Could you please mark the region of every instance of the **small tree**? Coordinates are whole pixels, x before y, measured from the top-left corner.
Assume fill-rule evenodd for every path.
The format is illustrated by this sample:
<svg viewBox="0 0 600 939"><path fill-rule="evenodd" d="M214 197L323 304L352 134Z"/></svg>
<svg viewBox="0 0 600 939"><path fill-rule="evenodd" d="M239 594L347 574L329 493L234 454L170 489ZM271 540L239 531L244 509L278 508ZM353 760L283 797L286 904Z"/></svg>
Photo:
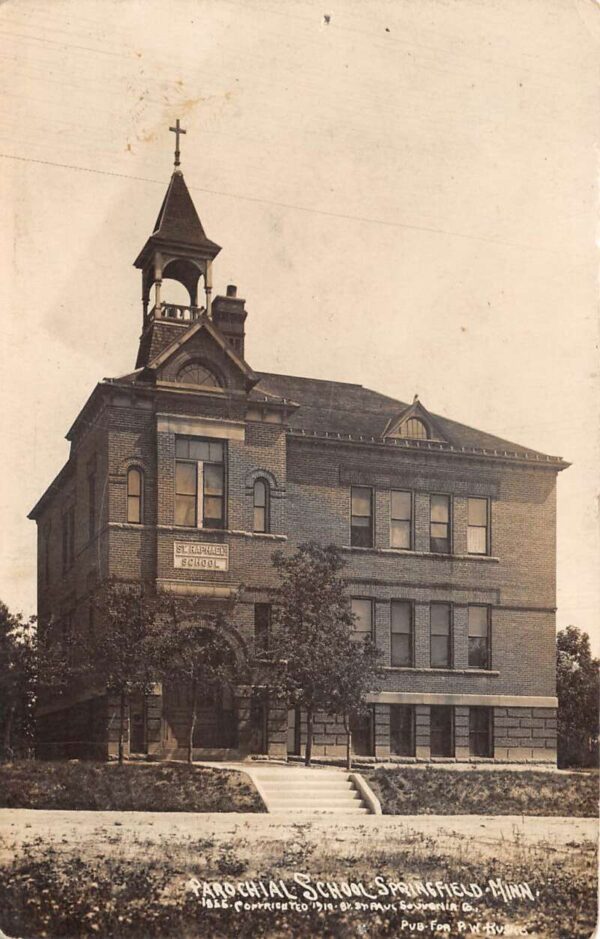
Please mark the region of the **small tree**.
<svg viewBox="0 0 600 939"><path fill-rule="evenodd" d="M34 716L37 664L37 635L34 617L24 621L22 614L11 614L7 606L0 601L0 724L2 731L2 743L3 758L11 759L17 750L28 752L32 749L34 737Z"/></svg>
<svg viewBox="0 0 600 939"><path fill-rule="evenodd" d="M92 596L92 606L97 613L92 630L80 638L79 658L89 662L95 681L109 693L119 697L119 711L118 762L123 763L124 750L125 714L129 697L136 693L147 694L156 680L158 671L154 638L154 632L158 614L158 605L150 587L138 582L124 582L111 579L100 585Z"/></svg>
<svg viewBox="0 0 600 939"><path fill-rule="evenodd" d="M240 678L237 661L223 636L224 619L221 615L207 612L203 599L163 594L160 599L160 614L154 626L152 644L159 674L162 680L173 681L183 684L188 690L188 718L187 761L191 764L193 760L194 737L196 728L199 702L202 694L207 689L224 683L231 688Z"/></svg>
<svg viewBox="0 0 600 939"><path fill-rule="evenodd" d="M368 713L367 697L375 685L379 670L378 664L381 654L371 639L359 640L345 629L339 629L335 637L335 653L329 664L329 701L326 708L327 712L342 716L346 733L346 766L349 771L352 766L352 720Z"/></svg>
<svg viewBox="0 0 600 939"><path fill-rule="evenodd" d="M600 688L599 675L600 660L592 657L589 636L574 626L569 626L557 633L558 755L560 765L591 765L597 760L599 724L598 717L598 704Z"/></svg>
<svg viewBox="0 0 600 939"><path fill-rule="evenodd" d="M318 711L345 714L348 743L351 747L349 723L350 716L363 708L367 691L373 684L376 655L371 643L362 643L351 637L354 621L345 583L340 575L344 563L336 547L309 543L299 547L293 556L285 557L280 551L274 554L273 563L281 578L277 601L274 605L272 655L275 663L279 665L272 680L273 689L288 701L288 705L304 709L307 716L306 765L310 765L312 756L314 714Z"/></svg>

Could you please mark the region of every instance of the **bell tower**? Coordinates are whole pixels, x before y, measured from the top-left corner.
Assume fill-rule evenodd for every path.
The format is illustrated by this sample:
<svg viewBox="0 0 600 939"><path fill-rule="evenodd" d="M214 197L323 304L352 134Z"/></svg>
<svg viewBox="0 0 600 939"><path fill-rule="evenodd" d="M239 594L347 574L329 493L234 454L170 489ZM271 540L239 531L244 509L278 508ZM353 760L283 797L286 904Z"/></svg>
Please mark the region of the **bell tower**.
<svg viewBox="0 0 600 939"><path fill-rule="evenodd" d="M180 169L180 135L186 133L178 121L170 129L176 136L174 170L153 230L133 265L142 271L143 326L136 367L145 366L164 348L206 312L211 317L212 262L222 248L207 238ZM189 297L189 304L169 303L161 296L164 280L175 281L184 287ZM199 303L200 288L204 295Z"/></svg>

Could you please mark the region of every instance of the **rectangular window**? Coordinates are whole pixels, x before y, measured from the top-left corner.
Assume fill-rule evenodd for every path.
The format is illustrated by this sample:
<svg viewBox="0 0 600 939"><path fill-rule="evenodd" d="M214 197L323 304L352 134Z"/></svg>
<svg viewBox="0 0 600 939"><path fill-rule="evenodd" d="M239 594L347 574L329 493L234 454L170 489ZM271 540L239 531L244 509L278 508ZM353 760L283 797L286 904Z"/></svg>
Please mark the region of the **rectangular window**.
<svg viewBox="0 0 600 939"><path fill-rule="evenodd" d="M449 603L431 603L430 608L430 663L432 668L450 668L452 663L451 648L451 608Z"/></svg>
<svg viewBox="0 0 600 939"><path fill-rule="evenodd" d="M390 546L393 548L412 549L412 492L392 490L390 494Z"/></svg>
<svg viewBox="0 0 600 939"><path fill-rule="evenodd" d="M414 731L415 723L415 710L413 705L390 705L390 751L392 755L403 756L415 756L415 735Z"/></svg>
<svg viewBox="0 0 600 939"><path fill-rule="evenodd" d="M467 550L469 554L474 554L485 555L489 553L489 547L490 543L489 534L489 509L488 500L484 498L468 498L468 517L467 540Z"/></svg>
<svg viewBox="0 0 600 939"><path fill-rule="evenodd" d="M431 756L436 757L454 757L453 709L449 706L430 706L430 744Z"/></svg>
<svg viewBox="0 0 600 939"><path fill-rule="evenodd" d="M175 496L175 524L187 527L210 528L225 528L225 477L224 444L220 441L181 437L176 439Z"/></svg>
<svg viewBox="0 0 600 939"><path fill-rule="evenodd" d="M95 473L91 473L88 477L88 537L90 541L93 538L96 532L96 478Z"/></svg>
<svg viewBox="0 0 600 939"><path fill-rule="evenodd" d="M372 639L373 633L373 602L371 599L357 598L352 598L351 604L353 613L355 617L355 621L353 633L357 638L363 639L367 637Z"/></svg>
<svg viewBox="0 0 600 939"><path fill-rule="evenodd" d="M374 749L374 717L373 708L369 707L368 711L362 713L350 715L350 727L352 738L352 751L357 756L372 756Z"/></svg>
<svg viewBox="0 0 600 939"><path fill-rule="evenodd" d="M409 601L392 601L391 606L391 666L413 666L413 604Z"/></svg>
<svg viewBox="0 0 600 939"><path fill-rule="evenodd" d="M450 553L451 549L450 512L450 496L446 495L430 495L430 551L437 553Z"/></svg>
<svg viewBox="0 0 600 939"><path fill-rule="evenodd" d="M490 607L473 605L468 607L468 663L469 667L486 669L491 667L490 642Z"/></svg>
<svg viewBox="0 0 600 939"><path fill-rule="evenodd" d="M351 487L351 546L373 547L373 493L371 488L363 487Z"/></svg>
<svg viewBox="0 0 600 939"><path fill-rule="evenodd" d="M255 646L257 652L264 652L268 650L271 630L271 603L255 603L254 608L254 620Z"/></svg>
<svg viewBox="0 0 600 939"><path fill-rule="evenodd" d="M493 757L492 709L484 707L473 707L469 709L469 748L471 756L488 757Z"/></svg>

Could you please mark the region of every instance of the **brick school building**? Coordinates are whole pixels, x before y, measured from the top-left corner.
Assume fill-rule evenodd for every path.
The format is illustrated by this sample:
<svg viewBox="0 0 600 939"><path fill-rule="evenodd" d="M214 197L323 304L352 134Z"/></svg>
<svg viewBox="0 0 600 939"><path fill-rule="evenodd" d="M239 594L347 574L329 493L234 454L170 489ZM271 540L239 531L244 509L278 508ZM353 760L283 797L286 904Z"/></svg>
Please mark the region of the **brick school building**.
<svg viewBox="0 0 600 939"><path fill-rule="evenodd" d="M135 367L128 375L99 381L68 432L70 458L29 515L38 525L38 587L40 623L56 620L65 630L88 622L91 590L107 576L154 582L157 589L204 597L207 609L225 613L224 645L247 662L268 640L275 576L270 559L275 548L291 551L310 540L337 544L347 563L346 573L358 630L371 633L384 654L384 676L370 696L370 714L352 729L356 754L383 760L476 760L556 762L555 619L556 476L568 463L428 412L424 402L405 403L356 384L253 371L245 355L245 336L253 321L234 285L212 297L212 266L221 248L207 237L177 164L152 232L135 262L143 282L143 323ZM194 739L196 758L299 754L305 742L303 714L281 708L250 683L235 689L206 688ZM116 703L99 688L43 703L38 712L39 755L105 758L116 753ZM187 735L184 688L163 686L128 703L128 752L167 757L184 755ZM343 728L325 715L317 715L313 755L338 756L344 753ZM170 303L169 289L174 281L185 288L190 302Z"/></svg>

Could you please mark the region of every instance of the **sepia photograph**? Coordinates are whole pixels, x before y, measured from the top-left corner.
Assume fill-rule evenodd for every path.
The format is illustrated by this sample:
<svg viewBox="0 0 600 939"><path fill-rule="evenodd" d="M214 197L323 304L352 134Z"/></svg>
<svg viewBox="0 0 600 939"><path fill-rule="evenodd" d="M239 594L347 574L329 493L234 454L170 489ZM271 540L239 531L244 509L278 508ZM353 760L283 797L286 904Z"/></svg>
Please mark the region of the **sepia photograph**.
<svg viewBox="0 0 600 939"><path fill-rule="evenodd" d="M596 0L345 0L331 7L309 0L4 0L0 5L0 197L2 205L0 583L0 939L397 939L408 936L586 939L597 934L600 635L598 208L600 9Z"/></svg>

